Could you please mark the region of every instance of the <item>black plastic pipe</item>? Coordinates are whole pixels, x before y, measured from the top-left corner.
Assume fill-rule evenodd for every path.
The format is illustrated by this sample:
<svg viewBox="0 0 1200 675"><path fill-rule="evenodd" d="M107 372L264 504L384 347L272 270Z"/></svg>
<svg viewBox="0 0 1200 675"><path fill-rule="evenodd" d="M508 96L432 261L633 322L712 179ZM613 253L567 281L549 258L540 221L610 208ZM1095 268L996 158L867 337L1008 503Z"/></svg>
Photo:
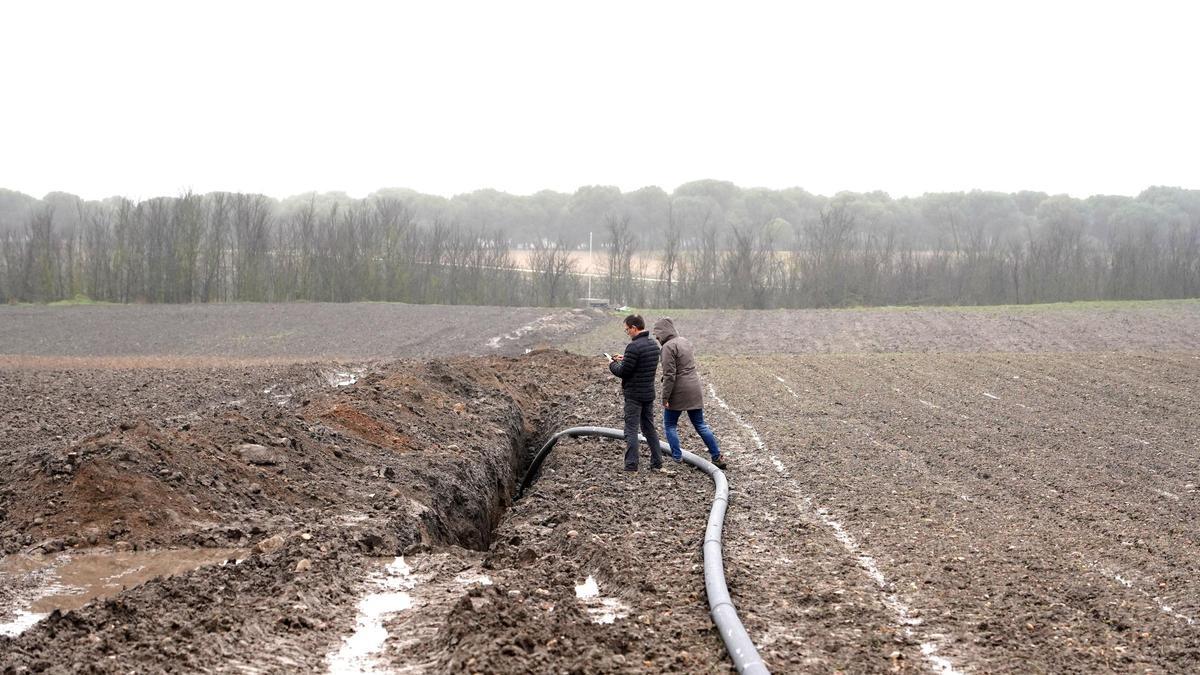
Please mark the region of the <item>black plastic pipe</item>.
<svg viewBox="0 0 1200 675"><path fill-rule="evenodd" d="M681 452L683 461L706 473L714 481L714 497L704 538L703 550L705 585L711 615L737 671L754 675L769 673L739 618L728 591L724 575L721 544L723 522L729 500L728 482L723 472L709 461L686 450ZM620 429L587 426L568 428L553 435L536 454L518 490L517 499L521 498L538 473L542 464L561 437L596 436L624 440L624 432ZM660 440L660 449L669 456L671 447Z"/></svg>

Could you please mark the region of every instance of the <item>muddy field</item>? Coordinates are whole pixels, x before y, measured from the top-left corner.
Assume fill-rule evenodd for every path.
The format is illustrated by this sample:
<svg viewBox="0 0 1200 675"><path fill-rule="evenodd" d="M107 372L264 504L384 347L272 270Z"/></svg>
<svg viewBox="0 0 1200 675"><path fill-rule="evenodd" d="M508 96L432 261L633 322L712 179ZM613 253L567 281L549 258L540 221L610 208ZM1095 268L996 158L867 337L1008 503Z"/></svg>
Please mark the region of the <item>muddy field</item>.
<svg viewBox="0 0 1200 675"><path fill-rule="evenodd" d="M72 671L727 672L732 668L706 610L699 546L712 494L708 477L679 464L666 474L622 472L620 443L592 439L562 441L525 499L510 500L529 454L549 433L572 424L618 425L619 393L594 353L621 348L616 316L551 311L389 306L245 306L226 308L0 308L0 496L0 626L33 621L48 605L47 579L67 573L87 552L212 551L229 561L150 581L47 617L0 643L0 669ZM696 341L707 385L706 413L730 461L731 501L725 532L726 574L739 614L773 672L1193 672L1200 668L1200 435L1193 422L1200 392L1200 303L992 311L676 312L678 328ZM439 338L409 343L344 326L324 340L305 317L353 316L351 308L382 312L393 327L445 320L454 327L422 332ZM237 325L195 335L192 312L238 315ZM119 337L130 318L139 333L136 347ZM684 447L697 448L697 438L684 423Z"/></svg>
<svg viewBox="0 0 1200 675"><path fill-rule="evenodd" d="M1137 303L1082 303L1007 307L842 309L828 310L675 310L668 312L708 355L928 352L1066 352L1089 351L1200 350L1200 302L1190 300ZM609 352L614 333L621 338L620 329L601 325L571 340L568 348L583 353ZM663 313L647 313L648 324Z"/></svg>
<svg viewBox="0 0 1200 675"><path fill-rule="evenodd" d="M742 485L763 493L765 508L736 521L729 536L754 537L764 550L791 551L790 562L732 552L731 574L755 580L743 593L765 599L762 616L747 614L747 628L761 639L768 663L802 652L817 670L880 668L886 649L861 637L884 634L909 643L896 651L919 668L968 672L1194 672L1200 665L1200 496L1197 492L1200 440L1194 421L1200 382L1200 357L1194 353L1124 354L859 355L734 358L713 362L708 378L721 402L712 411L738 461ZM827 585L822 593L803 590L802 579ZM781 521L793 525L790 532L775 531ZM813 635L842 636L835 643Z"/></svg>

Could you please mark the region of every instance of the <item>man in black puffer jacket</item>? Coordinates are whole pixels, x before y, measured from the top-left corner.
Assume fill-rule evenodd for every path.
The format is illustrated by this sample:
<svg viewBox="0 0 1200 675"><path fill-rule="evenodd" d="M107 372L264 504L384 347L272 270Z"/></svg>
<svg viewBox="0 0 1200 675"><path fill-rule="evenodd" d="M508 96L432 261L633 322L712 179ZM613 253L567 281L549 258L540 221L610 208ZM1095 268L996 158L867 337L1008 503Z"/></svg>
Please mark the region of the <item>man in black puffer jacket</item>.
<svg viewBox="0 0 1200 675"><path fill-rule="evenodd" d="M637 471L639 460L638 448L639 444L638 434L639 426L649 445L651 454L651 470L659 470L663 467L658 435L654 425L653 413L656 396L656 374L660 353L659 345L650 337L642 317L636 314L627 316L624 320L625 333L632 339L622 356L616 356L609 365L610 371L622 380L622 388L624 396L624 430L627 443L625 471Z"/></svg>

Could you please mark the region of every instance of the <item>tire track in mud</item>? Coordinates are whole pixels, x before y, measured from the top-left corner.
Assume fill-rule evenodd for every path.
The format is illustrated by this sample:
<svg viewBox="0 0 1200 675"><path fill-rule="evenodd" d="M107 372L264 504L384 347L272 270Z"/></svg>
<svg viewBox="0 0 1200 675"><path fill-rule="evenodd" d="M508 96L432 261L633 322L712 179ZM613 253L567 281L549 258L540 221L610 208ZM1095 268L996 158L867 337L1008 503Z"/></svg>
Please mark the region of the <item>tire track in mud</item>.
<svg viewBox="0 0 1200 675"><path fill-rule="evenodd" d="M922 622L894 589L895 584L888 581L873 557L865 551L857 538L848 532L829 510L819 505L791 475L783 461L769 449L754 426L747 422L742 415L719 396L711 381L707 386L711 397L752 439L758 451L769 458L777 475L793 498L800 501L809 519L818 521L843 548L845 553L874 584L877 589L877 599L892 612L895 624L907 638L917 641L922 656L933 671L947 675L959 675L959 671L951 660L940 654L940 636L923 634L916 629ZM782 377L772 375L793 397L800 398ZM752 453L743 453L739 457L747 457ZM889 656L896 660L895 652Z"/></svg>
<svg viewBox="0 0 1200 675"><path fill-rule="evenodd" d="M757 358L738 361L739 379L757 367L761 381L778 383L793 403L811 395L799 414L783 408L780 397L760 394L755 405L773 410L763 437L782 433L783 443L810 435L827 465L801 467L818 494L845 504L846 516L868 530L883 522L881 543L908 577L930 585L932 606L946 608L924 624L943 623L962 641L974 642L983 652L964 646L980 668L1011 670L1019 647L1037 668L1074 670L1134 666L1174 670L1195 659L1193 618L1195 566L1186 534L1180 551L1153 548L1165 531L1182 535L1188 500L1159 499L1168 511L1144 510L1140 518L1105 535L1113 518L1123 519L1118 493L1088 491L1090 448L1027 450L1048 433L1039 426L1025 432L1039 414L1048 416L1051 429L1074 419L1089 435L1112 439L1142 416L1120 415L1121 396L1113 394L1105 408L1088 416L1068 403L1079 395L1073 385L1034 388L1018 407L1013 392L994 383L1031 384L1040 371L1098 379L1103 390L1106 373L1087 360L1093 355L1022 355L1018 361L1035 371L1005 377L1008 355L938 357L938 369L922 368L933 359L923 355L859 355L782 360ZM1184 438L1165 454L1164 467L1193 465L1185 447L1196 437L1182 417L1159 420ZM1168 575L1145 579L1110 569L1115 561L1144 561L1157 558ZM902 510L878 503L879 479L892 483L893 500ZM1171 357L1143 377L1160 380L1155 370L1177 368L1181 358ZM780 373L803 373L804 387L781 381ZM1125 490L1136 490L1148 473L1134 471ZM909 540L902 533L913 528L930 531ZM1091 555L1112 550L1116 558ZM843 489L851 501L835 497Z"/></svg>
<svg viewBox="0 0 1200 675"><path fill-rule="evenodd" d="M551 338L560 339L565 336L570 336L588 327L591 322L597 318L597 314L584 310L561 310L537 318L508 332L496 335L488 339L485 345L487 351L494 353L502 353L506 351L529 353L536 345L548 343ZM538 339L528 339L532 335Z"/></svg>

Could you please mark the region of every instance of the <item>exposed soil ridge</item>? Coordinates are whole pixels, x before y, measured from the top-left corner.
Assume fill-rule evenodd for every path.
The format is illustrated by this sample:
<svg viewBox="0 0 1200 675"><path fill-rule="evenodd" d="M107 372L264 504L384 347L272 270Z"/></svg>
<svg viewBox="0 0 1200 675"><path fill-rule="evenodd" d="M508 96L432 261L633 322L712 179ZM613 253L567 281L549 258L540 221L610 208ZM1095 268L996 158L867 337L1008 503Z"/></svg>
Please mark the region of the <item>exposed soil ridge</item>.
<svg viewBox="0 0 1200 675"><path fill-rule="evenodd" d="M230 667L238 653L257 666L311 669L352 627L353 608L372 556L393 556L448 545L485 551L508 504L528 450L557 427L571 398L605 383L602 374L580 357L549 350L521 356L373 364L352 386L320 392L308 390L284 405L268 396L201 414L179 424L178 415L126 419L115 427L71 443L0 448L14 463L0 479L0 546L7 552L51 553L89 547L243 546L257 551L246 563L200 570L124 592L120 597L46 619L16 639L0 637L0 669L46 668L78 660L104 671L133 664L162 668L171 662L182 668ZM217 640L200 636L210 629L222 634ZM100 375L72 372L77 379Z"/></svg>

